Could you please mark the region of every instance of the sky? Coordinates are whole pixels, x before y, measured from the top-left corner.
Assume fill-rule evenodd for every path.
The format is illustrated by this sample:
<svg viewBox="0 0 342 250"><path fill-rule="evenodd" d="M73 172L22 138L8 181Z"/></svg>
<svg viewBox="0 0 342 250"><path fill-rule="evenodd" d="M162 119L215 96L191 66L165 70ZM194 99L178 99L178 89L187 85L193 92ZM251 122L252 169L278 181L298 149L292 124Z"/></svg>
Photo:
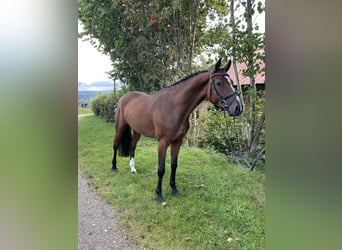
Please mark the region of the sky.
<svg viewBox="0 0 342 250"><path fill-rule="evenodd" d="M78 39L78 81L88 84L95 82L102 81L112 81L105 72L112 70L110 59L109 56L104 55L98 51L87 41L83 41L80 39ZM265 12L261 15L257 15L255 18L259 25L261 33L265 31ZM83 29L81 24L79 22L78 27L78 32L81 32Z"/></svg>
<svg viewBox="0 0 342 250"><path fill-rule="evenodd" d="M83 41L80 39L78 39L78 81L83 83L89 84L93 82L104 81L111 81L106 73L106 72L111 70L111 62L109 56L104 55L98 51L91 45L89 41ZM78 32L82 32L82 25L78 24Z"/></svg>

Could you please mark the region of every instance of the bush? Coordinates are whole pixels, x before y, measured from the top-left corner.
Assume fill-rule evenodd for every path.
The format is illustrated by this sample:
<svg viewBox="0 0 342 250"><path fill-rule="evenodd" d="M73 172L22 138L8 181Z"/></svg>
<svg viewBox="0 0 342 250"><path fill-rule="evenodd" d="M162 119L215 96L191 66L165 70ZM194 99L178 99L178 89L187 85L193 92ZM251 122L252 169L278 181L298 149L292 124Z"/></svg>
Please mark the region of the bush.
<svg viewBox="0 0 342 250"><path fill-rule="evenodd" d="M99 116L106 119L108 123L109 122L114 122L114 113L118 99L118 98L113 92L109 94L99 94L95 96L95 97L91 99L91 103L92 111L94 112L95 116Z"/></svg>
<svg viewBox="0 0 342 250"><path fill-rule="evenodd" d="M106 98L108 97L104 94L99 94L97 95L91 99L91 105L92 111L93 111L95 116L100 116L102 117L105 111L104 106L105 108L106 102Z"/></svg>
<svg viewBox="0 0 342 250"><path fill-rule="evenodd" d="M118 97L116 95L112 94L108 96L107 103L107 114L106 112L107 121L110 122L114 123L114 119L116 106L118 99Z"/></svg>
<svg viewBox="0 0 342 250"><path fill-rule="evenodd" d="M222 153L226 155L230 155L231 148L228 142L228 133L226 123L228 124L229 134L234 149L237 153L239 146L242 152L243 158L239 157L240 160L243 165L245 161L248 161L251 166L255 163L255 167L254 169L260 172L265 172L265 150L264 152L265 145L264 136L265 132L264 128L261 132L261 136L258 143L256 150L250 154L246 154L246 152L242 140L242 126L241 122L240 117L235 117L235 126L234 123L234 118L228 116L225 118L223 113L215 110L210 110L202 114L201 113L198 123L199 137L199 141L198 146L200 147L212 149L218 152Z"/></svg>
<svg viewBox="0 0 342 250"><path fill-rule="evenodd" d="M231 141L233 145L237 145L236 132L240 137L241 133L241 125L237 117L235 126L237 130L235 133L233 118L227 116L225 119L223 112L218 111L214 110L209 110L201 115L198 122L199 130L200 137L199 135L199 146L205 148L209 148L221 153L229 154L230 150L228 139L228 133L226 123L227 122L228 124Z"/></svg>

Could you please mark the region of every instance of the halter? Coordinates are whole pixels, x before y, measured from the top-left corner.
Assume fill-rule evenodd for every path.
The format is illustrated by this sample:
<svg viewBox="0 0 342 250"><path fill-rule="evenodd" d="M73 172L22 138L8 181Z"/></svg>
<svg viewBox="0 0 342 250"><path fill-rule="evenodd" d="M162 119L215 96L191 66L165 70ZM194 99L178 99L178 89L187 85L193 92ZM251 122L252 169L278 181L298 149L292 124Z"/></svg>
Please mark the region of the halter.
<svg viewBox="0 0 342 250"><path fill-rule="evenodd" d="M224 110L228 108L231 104L233 101L232 99L227 105L227 99L233 96L241 96L235 91L234 91L224 96L221 95L217 89L214 83L213 77L216 76L225 76L229 77L230 76L226 73L213 73L211 70L210 75L210 84L209 97L210 99L210 92L212 88L215 90L215 93L218 98L220 102L221 108Z"/></svg>

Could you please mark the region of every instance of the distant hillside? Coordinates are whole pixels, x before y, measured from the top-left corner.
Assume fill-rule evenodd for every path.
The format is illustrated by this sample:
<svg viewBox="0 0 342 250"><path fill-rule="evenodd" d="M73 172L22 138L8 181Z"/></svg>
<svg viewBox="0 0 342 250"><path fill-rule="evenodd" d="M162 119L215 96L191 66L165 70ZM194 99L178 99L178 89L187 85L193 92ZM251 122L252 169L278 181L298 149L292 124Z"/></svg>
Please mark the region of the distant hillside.
<svg viewBox="0 0 342 250"><path fill-rule="evenodd" d="M98 81L100 82L86 83L82 82L78 82L78 91L110 91L114 89L114 85L113 81Z"/></svg>
<svg viewBox="0 0 342 250"><path fill-rule="evenodd" d="M113 90L99 91L80 91L79 89L78 94L78 106L80 106L83 102L83 104L87 103L88 105L91 103L89 103L92 97L96 96L97 94L104 93L109 93Z"/></svg>

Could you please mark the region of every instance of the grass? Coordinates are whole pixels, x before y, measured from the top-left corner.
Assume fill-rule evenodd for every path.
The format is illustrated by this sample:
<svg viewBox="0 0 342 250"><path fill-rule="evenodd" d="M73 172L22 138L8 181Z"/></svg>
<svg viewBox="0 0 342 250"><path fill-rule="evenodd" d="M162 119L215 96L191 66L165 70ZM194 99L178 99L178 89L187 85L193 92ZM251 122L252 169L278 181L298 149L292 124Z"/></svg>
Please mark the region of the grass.
<svg viewBox="0 0 342 250"><path fill-rule="evenodd" d="M79 123L79 165L84 175L95 187L100 195L118 211L122 227L127 229L129 239L148 249L265 249L264 209L265 201L264 191L265 179L263 174L242 171L237 165L230 164L225 156L214 152L196 148L182 147L180 152L176 180L180 194L175 198L171 193L171 188L168 183L170 172L170 157L168 152L166 171L163 182L163 193L165 204L158 204L155 200L155 190L157 183L157 144L155 140L147 138L143 138L139 141L136 152L136 163L137 175L131 174L127 158L118 157L118 174L111 173L112 144L114 132L114 126L96 117L84 117Z"/></svg>
<svg viewBox="0 0 342 250"><path fill-rule="evenodd" d="M82 108L78 107L78 114L92 114L93 113L91 109Z"/></svg>

